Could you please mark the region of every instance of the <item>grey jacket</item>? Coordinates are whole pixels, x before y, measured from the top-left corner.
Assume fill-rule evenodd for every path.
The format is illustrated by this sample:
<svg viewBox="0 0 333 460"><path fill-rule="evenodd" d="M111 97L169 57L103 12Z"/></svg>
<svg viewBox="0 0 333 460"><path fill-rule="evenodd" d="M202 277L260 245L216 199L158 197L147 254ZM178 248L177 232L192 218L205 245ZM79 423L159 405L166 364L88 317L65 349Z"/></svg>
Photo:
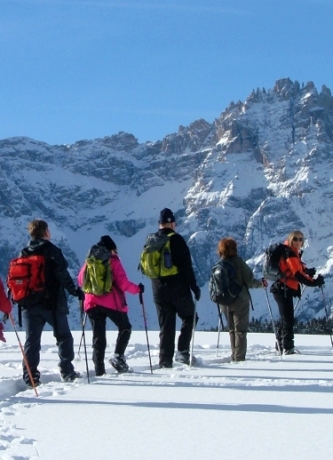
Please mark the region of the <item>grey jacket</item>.
<svg viewBox="0 0 333 460"><path fill-rule="evenodd" d="M255 278L251 269L241 257L237 256L233 256L227 259L234 267L236 271L236 277L237 283L243 286L242 290L233 303L227 307L229 311L235 311L243 309L247 304L249 307L250 295L248 290L251 288L263 288L262 281ZM224 310L227 308L223 305Z"/></svg>

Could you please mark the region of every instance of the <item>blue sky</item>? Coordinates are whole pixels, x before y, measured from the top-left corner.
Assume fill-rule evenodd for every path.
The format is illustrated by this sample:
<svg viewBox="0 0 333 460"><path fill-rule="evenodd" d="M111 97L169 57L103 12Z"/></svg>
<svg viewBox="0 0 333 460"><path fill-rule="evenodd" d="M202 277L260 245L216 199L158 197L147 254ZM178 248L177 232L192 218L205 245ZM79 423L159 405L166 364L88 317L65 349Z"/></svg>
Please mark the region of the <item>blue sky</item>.
<svg viewBox="0 0 333 460"><path fill-rule="evenodd" d="M232 101L244 100L256 88L272 88L276 80L286 77L303 82L313 81L318 89L325 83L333 92L332 44L333 40L333 0L0 0L0 139L15 136L26 136L53 144L73 143L78 140L102 137L125 131L134 134L140 142L158 140L199 118L212 122Z"/></svg>

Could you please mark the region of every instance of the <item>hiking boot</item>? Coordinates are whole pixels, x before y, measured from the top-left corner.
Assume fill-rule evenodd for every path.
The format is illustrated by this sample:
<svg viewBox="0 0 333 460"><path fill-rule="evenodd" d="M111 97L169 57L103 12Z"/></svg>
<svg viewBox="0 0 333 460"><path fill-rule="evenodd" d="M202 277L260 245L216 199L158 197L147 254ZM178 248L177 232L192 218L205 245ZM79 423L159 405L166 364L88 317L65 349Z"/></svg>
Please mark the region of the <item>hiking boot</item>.
<svg viewBox="0 0 333 460"><path fill-rule="evenodd" d="M74 382L77 378L81 378L82 377L80 373L75 371L72 372L72 373L66 376L62 375L62 381L65 382Z"/></svg>
<svg viewBox="0 0 333 460"><path fill-rule="evenodd" d="M181 351L183 352L177 351L175 358L175 361L181 363L188 365L190 365L190 354L188 351ZM191 364L194 365L198 362L198 359L194 356L192 356L192 362Z"/></svg>
<svg viewBox="0 0 333 460"><path fill-rule="evenodd" d="M109 362L118 373L124 373L129 371L129 367L126 362L124 355L114 354L114 356L113 357L109 359Z"/></svg>
<svg viewBox="0 0 333 460"><path fill-rule="evenodd" d="M95 373L96 377L101 376L106 374L104 363L104 360L103 362L98 364L99 365L95 365Z"/></svg>
<svg viewBox="0 0 333 460"><path fill-rule="evenodd" d="M300 352L294 348L290 348L292 349L285 349L283 353L285 354L283 355L287 355L300 354Z"/></svg>
<svg viewBox="0 0 333 460"><path fill-rule="evenodd" d="M282 354L283 352L283 348L281 344L279 343L278 345L278 342L275 342L275 350L278 354ZM280 345L280 350L279 348Z"/></svg>
<svg viewBox="0 0 333 460"><path fill-rule="evenodd" d="M159 364L159 368L171 368L173 367L173 363L169 361L161 361Z"/></svg>
<svg viewBox="0 0 333 460"><path fill-rule="evenodd" d="M0 341L6 342L6 340L3 333L4 327L3 323L1 321L0 323Z"/></svg>
<svg viewBox="0 0 333 460"><path fill-rule="evenodd" d="M103 371L95 371L95 376L98 377L105 375L106 375L106 371L105 370Z"/></svg>
<svg viewBox="0 0 333 460"><path fill-rule="evenodd" d="M30 389L34 389L32 388L37 387L41 385L41 383L39 379L34 380L34 385L32 385L31 381L27 382L25 382L27 388Z"/></svg>

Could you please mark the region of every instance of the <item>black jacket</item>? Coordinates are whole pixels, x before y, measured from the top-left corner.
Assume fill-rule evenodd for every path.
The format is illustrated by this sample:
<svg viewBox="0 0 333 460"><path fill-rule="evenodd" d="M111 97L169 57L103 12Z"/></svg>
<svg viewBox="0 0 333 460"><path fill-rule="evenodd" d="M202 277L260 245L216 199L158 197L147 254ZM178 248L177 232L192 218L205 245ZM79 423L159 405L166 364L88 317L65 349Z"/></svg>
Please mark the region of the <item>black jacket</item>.
<svg viewBox="0 0 333 460"><path fill-rule="evenodd" d="M68 313L68 307L65 289L72 295L76 292L76 287L68 271L68 264L60 249L48 240L42 239L34 239L30 241L28 246L22 250L20 255L25 254L29 254L44 255L46 258L46 275L47 297L44 302L46 308L55 309L60 312Z"/></svg>
<svg viewBox="0 0 333 460"><path fill-rule="evenodd" d="M170 248L172 263L178 268L179 272L178 274L172 276L168 276L161 279L153 279L152 284L154 297L158 296L161 287L165 289L165 286L176 295L180 297L183 296L190 295L190 290L195 291L197 285L193 269L190 251L183 237L180 234L176 233L170 237ZM174 233L173 229L168 228L158 229L158 234L167 234Z"/></svg>

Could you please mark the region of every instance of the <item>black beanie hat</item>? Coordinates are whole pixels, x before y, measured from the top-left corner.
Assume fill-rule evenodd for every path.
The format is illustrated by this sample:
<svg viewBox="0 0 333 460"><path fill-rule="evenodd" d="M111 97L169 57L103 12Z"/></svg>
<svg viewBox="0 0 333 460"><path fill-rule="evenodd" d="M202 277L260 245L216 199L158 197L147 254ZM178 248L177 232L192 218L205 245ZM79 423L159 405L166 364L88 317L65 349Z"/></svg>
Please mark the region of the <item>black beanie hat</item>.
<svg viewBox="0 0 333 460"><path fill-rule="evenodd" d="M113 250L117 250L116 244L115 243L112 238L108 235L105 235L101 237L99 242L97 243L99 246L103 246L110 251Z"/></svg>
<svg viewBox="0 0 333 460"><path fill-rule="evenodd" d="M166 208L165 208L160 212L159 223L162 224L163 224L175 222L175 217L173 213L170 209Z"/></svg>

